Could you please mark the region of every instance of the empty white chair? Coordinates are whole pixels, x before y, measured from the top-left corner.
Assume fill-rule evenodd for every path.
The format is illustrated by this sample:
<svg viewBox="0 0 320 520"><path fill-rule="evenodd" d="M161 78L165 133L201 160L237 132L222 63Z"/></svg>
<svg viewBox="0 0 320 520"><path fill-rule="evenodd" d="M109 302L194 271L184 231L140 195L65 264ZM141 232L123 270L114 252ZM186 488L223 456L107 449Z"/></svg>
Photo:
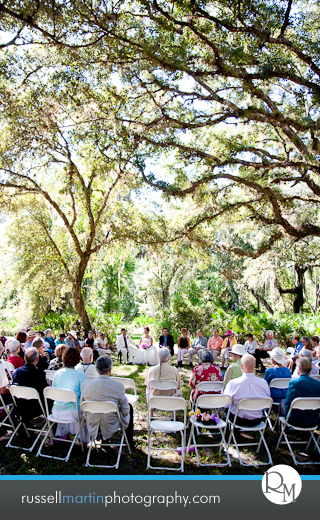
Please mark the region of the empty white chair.
<svg viewBox="0 0 320 520"><path fill-rule="evenodd" d="M13 410L13 405L12 403L6 404L1 394L0 395L0 409L3 409L5 415L1 422L0 421L0 426L6 426L14 428L13 429L14 431L15 427L11 417L11 414Z"/></svg>
<svg viewBox="0 0 320 520"><path fill-rule="evenodd" d="M231 428L228 443L228 447L231 443L232 439L237 451L239 459L239 463L244 466L259 465L273 465L272 458L268 446L264 437L264 433L267 425L267 420L269 416L273 401L271 398L255 398L251 399L243 399L239 400L233 422L229 418L228 422ZM264 445L268 456L268 463L260 463L247 464L242 460L239 447L257 446L256 454L260 451L262 441ZM256 426L240 426L236 424L237 417L240 410L245 410L256 411L265 410L265 417L261 417L261 422ZM237 443L235 436L235 429L246 432L259 432L260 436L260 439L258 443Z"/></svg>
<svg viewBox="0 0 320 520"><path fill-rule="evenodd" d="M46 408L48 424L48 429L36 455L53 459L60 460L68 462L72 449L79 435L82 451L84 451L81 430L82 422L80 418L77 396L74 391L65 389L46 387L44 391L45 404ZM52 429L55 424L67 424L75 422L75 420L58 420L51 414L49 414L48 399L61 402L70 402L75 404L77 416L78 430L74 436L73 440L59 438L57 439L52 435ZM70 443L71 445L69 450L65 458L57 457L51 455L43 454L42 451L43 446L49 435L50 435L51 440L58 440L62 442Z"/></svg>
<svg viewBox="0 0 320 520"><path fill-rule="evenodd" d="M277 451L281 443L282 444L287 444L289 450L295 465L320 464L320 462L299 462L296 460L291 444L306 444L308 448L313 439L315 445L315 449L317 449L320 455L320 449L317 441L314 435L314 431L318 429L319 415L318 418L317 424L311 427L303 427L295 426L289 423L289 419L292 412L292 410L299 410L303 411L312 410L320 410L320 398L314 397L301 397L293 400L287 415L287 417L280 416L279 421L281 425L281 431L276 448ZM310 437L308 441L289 441L285 431L287 427L297 431L310 432ZM284 437L285 441L281 441L282 437Z"/></svg>
<svg viewBox="0 0 320 520"><path fill-rule="evenodd" d="M47 369L47 370L43 371L45 372L45 376L48 384L51 386L55 375L56 371Z"/></svg>
<svg viewBox="0 0 320 520"><path fill-rule="evenodd" d="M284 389L288 389L291 378L275 378L270 381L269 388ZM268 419L268 423L271 430L274 431L275 428L277 424L279 416L279 409L277 415L275 422L273 427L272 425L270 417L269 415ZM273 405L279 406L280 402L281 402L282 398L277 399L273 397Z"/></svg>
<svg viewBox="0 0 320 520"><path fill-rule="evenodd" d="M206 393L218 393L222 394L226 386L226 384L222 381L204 381L199 383L196 387L194 396L193 403L196 401L199 396L198 394L201 392Z"/></svg>
<svg viewBox="0 0 320 520"><path fill-rule="evenodd" d="M147 469L182 471L184 471L185 444L186 428L186 423L187 403L182 397L164 396L158 396L156 397L150 397L148 404L148 448ZM181 463L179 467L155 467L151 466L151 450L159 450L176 451L176 448L157 448L152 446L152 439L155 431L167 432L174 431L180 431L181 437ZM183 421L173 421L157 419L153 419L151 416L151 409L155 409L163 411L167 411L176 412L182 409L183 413Z"/></svg>
<svg viewBox="0 0 320 520"><path fill-rule="evenodd" d="M197 459L197 466L225 466L229 465L231 468L231 463L225 436L230 410L230 406L232 403L232 398L227 395L218 395L208 394L208 395L200 395L196 402L196 408L208 410L222 408L228 405L226 420L219 419L219 423L205 426L202 422L197 421L196 415L191 416L190 421L192 425L187 450L187 455L189 452L191 441L193 438L193 443ZM227 459L226 463L201 463L200 460L198 449L206 448L208 447L212 448L219 447L219 452L220 454L223 446L225 450ZM197 444L195 434L195 429L205 428L205 432L202 432L201 435L209 436L210 435L216 433L220 434L221 438L221 442L218 444Z"/></svg>
<svg viewBox="0 0 320 520"><path fill-rule="evenodd" d="M81 409L85 417L87 417L87 414L103 414L116 413L118 417L119 422L121 425L121 420L118 408L116 404L110 401L83 401L81 404ZM90 444L88 452L85 467L113 468L118 469L123 446L124 441L125 442L129 452L131 455L131 450L128 441L127 437L126 432L122 425L119 429L122 433L120 443L115 444L114 442L110 443L99 443L99 446L118 446L119 448L117 459L115 465L94 465L90 464L90 457L93 444L96 448L96 438L90 437Z"/></svg>
<svg viewBox="0 0 320 520"><path fill-rule="evenodd" d="M45 422L44 426L40 429L27 427L23 420L23 416L18 425L14 430L6 446L7 447L21 449L27 451L32 452L37 443L45 429L47 422ZM18 407L17 399L31 401L29 400L34 400L38 401L39 409L40 411L39 416L43 415L46 421L46 415L39 395L38 391L33 388L29 387L11 385L10 388L10 392L15 406ZM22 425L28 437L30 438L30 432L34 432L38 433L36 438L31 447L27 448L13 445L12 442L13 439L17 433L21 425Z"/></svg>
<svg viewBox="0 0 320 520"><path fill-rule="evenodd" d="M135 414L137 413L139 419L139 409L138 400L139 398L137 394L136 383L132 378L119 377L112 376L109 378L117 381L123 384L125 390L132 389L134 394L126 393L125 394L128 401L134 408Z"/></svg>

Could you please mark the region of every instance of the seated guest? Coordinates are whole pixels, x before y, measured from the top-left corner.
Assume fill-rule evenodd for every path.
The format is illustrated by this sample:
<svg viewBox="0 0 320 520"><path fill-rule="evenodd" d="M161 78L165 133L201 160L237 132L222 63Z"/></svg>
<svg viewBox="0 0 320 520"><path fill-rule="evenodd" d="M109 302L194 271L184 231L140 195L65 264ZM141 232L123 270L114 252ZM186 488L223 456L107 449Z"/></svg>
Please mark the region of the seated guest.
<svg viewBox="0 0 320 520"><path fill-rule="evenodd" d="M60 333L59 336L60 337L56 340L55 341L55 346L62 345L60 344L65 344L66 335L64 333Z"/></svg>
<svg viewBox="0 0 320 520"><path fill-rule="evenodd" d="M205 349L207 345L207 340L202 334L202 330L198 328L197 333L197 338L194 339L192 343L191 347L188 352L189 358L189 366L193 367L193 357L196 353L200 364L201 356L204 348Z"/></svg>
<svg viewBox="0 0 320 520"><path fill-rule="evenodd" d="M295 368L295 362L299 354L303 347L302 341L301 343L299 340L299 335L295 334L292 338L292 342L295 348L291 355L290 354L290 359L288 363L288 368L290 368L293 372Z"/></svg>
<svg viewBox="0 0 320 520"><path fill-rule="evenodd" d="M37 390L42 401L44 400L43 391L48 385L43 370L39 370L37 367L39 359L39 353L37 349L33 347L30 347L25 354L25 364L14 371L12 377L13 381L13 385L24 386L33 388ZM26 422L42 413L39 404L34 400L21 400L21 408L18 402L18 411L22 416L24 422Z"/></svg>
<svg viewBox="0 0 320 520"><path fill-rule="evenodd" d="M182 327L181 331L182 335L178 338L178 348L177 363L176 368L182 367L182 364L184 356L188 354L188 350L190 349L190 345L191 345L190 339L187 335L187 329Z"/></svg>
<svg viewBox="0 0 320 520"><path fill-rule="evenodd" d="M216 381L222 381L223 377L219 366L214 364L213 357L212 353L206 349L202 352L201 365L195 367L192 372L189 382L190 385L193 390L190 395L190 401L193 402L204 392L200 391L201 392L197 391L197 387L200 382L209 381L211 382Z"/></svg>
<svg viewBox="0 0 320 520"><path fill-rule="evenodd" d="M270 390L267 382L254 374L255 368L255 358L249 354L245 354L241 360L241 367L243 374L242 376L232 380L228 383L224 391L224 395L228 395L232 397L232 402L230 412L230 420L233 421L236 411L238 402L243 399L264 398L270 397ZM242 426L257 426L261 421L263 414L263 410L254 411L250 410L240 410L237 419L237 425Z"/></svg>
<svg viewBox="0 0 320 520"><path fill-rule="evenodd" d="M290 369L286 367L286 360L283 352L281 348L277 347L268 353L274 366L271 368L267 369L265 373L264 378L269 385L272 380L276 378L291 378L291 373ZM280 400L285 398L287 393L287 389L270 388L271 396L275 401L280 402Z"/></svg>
<svg viewBox="0 0 320 520"><path fill-rule="evenodd" d="M160 363L150 368L147 373L145 380L147 401L151 396L156 396L160 395L167 396L171 395L180 396L182 395L181 386L181 380L179 372L176 367L170 366L170 353L167 347L162 347L159 352L159 357ZM149 394L148 386L149 382L153 379L162 381L165 380L173 380L177 381L178 385L178 389L174 392L171 390L163 390L151 389Z"/></svg>
<svg viewBox="0 0 320 520"><path fill-rule="evenodd" d="M231 330L227 330L227 331L224 336L225 336L221 349L221 368L223 368L225 363L227 368L228 366L229 350L235 345L237 344L237 341L234 336L234 332Z"/></svg>
<svg viewBox="0 0 320 520"><path fill-rule="evenodd" d="M170 350L171 356L174 356L174 340L173 336L168 333L168 329L167 328L163 328L163 334L159 339L159 348L164 347L168 348Z"/></svg>
<svg viewBox="0 0 320 520"><path fill-rule="evenodd" d="M29 331L27 334L27 340L24 347L25 349L25 353L32 345L32 343L36 336L36 332L33 331Z"/></svg>
<svg viewBox="0 0 320 520"><path fill-rule="evenodd" d="M74 331L72 330L67 333L69 335L65 338L64 343L66 345L70 348L80 348L80 346L79 342L77 338L77 333Z"/></svg>
<svg viewBox="0 0 320 520"><path fill-rule="evenodd" d="M284 404L281 408L281 413L286 417L289 411L291 403L295 398L302 397L320 397L320 382L310 377L311 365L310 360L303 356L297 358L296 363L299 377L290 381L289 386ZM306 428L318 425L319 421L319 410L293 410L289 418L289 424Z"/></svg>
<svg viewBox="0 0 320 520"><path fill-rule="evenodd" d="M67 350L69 348L65 345L61 344L55 348L55 358L51 360L49 366L49 370L59 370L59 369L64 367L64 364L62 360L62 356L63 352Z"/></svg>
<svg viewBox="0 0 320 520"><path fill-rule="evenodd" d="M14 339L9 342L8 349L10 351L10 355L8 359L8 360L15 368L19 368L20 367L24 364L24 360L19 355L21 348L20 342L18 340Z"/></svg>
<svg viewBox="0 0 320 520"><path fill-rule="evenodd" d="M96 368L99 376L82 384L82 388L81 401L110 401L116 404L119 409L119 413L122 424L126 430L126 434L128 439L129 445L133 448L133 411L132 407L128 402L125 393L124 386L120 382L110 379L111 371L113 362L111 356L107 355L99 357L96 364ZM107 414L87 414L87 426L91 438L96 439L100 427L101 433L104 440L109 439L117 431L120 426L119 420L116 412Z"/></svg>
<svg viewBox="0 0 320 520"><path fill-rule="evenodd" d="M74 391L78 399L79 411L80 409L81 384L85 381L85 375L80 370L74 370L74 367L80 362L80 354L78 348L70 347L62 353L62 360L65 366L57 371L53 380L52 388L58 388L72 390ZM65 424L57 424L56 437L64 436L68 433L75 435L78 429L76 407L75 403L71 402L63 402L55 401L52 410L52 414L56 419L69 421L74 419L74 422ZM87 441L87 434L83 429L83 440Z"/></svg>
<svg viewBox="0 0 320 520"><path fill-rule="evenodd" d="M313 353L314 355L312 364L318 368L318 369L320 373L320 346L315 348Z"/></svg>
<svg viewBox="0 0 320 520"><path fill-rule="evenodd" d="M19 356L23 359L24 362L24 346L27 341L27 336L26 332L22 331L21 331L17 333L16 338L20 343L21 347L19 352Z"/></svg>
<svg viewBox="0 0 320 520"><path fill-rule="evenodd" d="M257 342L253 339L253 335L251 334L247 334L247 340L244 345L244 348L246 352L253 355L258 347L258 346Z"/></svg>
<svg viewBox="0 0 320 520"><path fill-rule="evenodd" d="M313 350L318 347L320 347L319 342L319 336L312 336L310 339L311 345L313 349Z"/></svg>
<svg viewBox="0 0 320 520"><path fill-rule="evenodd" d="M278 345L277 341L274 337L274 334L272 330L270 330L266 332L266 338L267 338L262 347L258 347L253 354L256 359L257 369L260 365L261 366L261 370L257 370L261 373L265 373L265 368L263 364L262 359L265 359L269 357L269 352L273 350L273 348L278 347Z"/></svg>
<svg viewBox="0 0 320 520"><path fill-rule="evenodd" d="M109 349L108 345L108 341L104 332L102 332L99 337L96 341L96 343L98 350L99 355L107 355L105 354L111 355L111 351Z"/></svg>
<svg viewBox="0 0 320 520"><path fill-rule="evenodd" d="M237 344L232 347L231 354L232 360L233 358L234 363L230 365L229 366L225 374L224 381L226 384L232 379L234 379L242 376L241 363L241 358L246 352L243 346L239 344Z"/></svg>
<svg viewBox="0 0 320 520"><path fill-rule="evenodd" d="M213 329L213 334L209 339L207 345L207 349L212 353L214 361L215 362L217 358L220 354L223 342L223 340L219 335L219 330L216 328Z"/></svg>
<svg viewBox="0 0 320 520"><path fill-rule="evenodd" d="M93 359L96 360L99 356L98 350L95 349L95 344L94 335L92 331L90 331L88 332L88 336L86 339L83 346L91 348L93 352Z"/></svg>
<svg viewBox="0 0 320 520"><path fill-rule="evenodd" d="M311 365L311 369L309 375L313 376L314 375L319 375L319 368L312 363L313 359L313 356L312 351L309 350L304 347L300 352L299 357L304 357L308 359L310 361ZM299 377L299 373L298 372L297 367L296 367L292 375L292 379L295 379Z"/></svg>
<svg viewBox="0 0 320 520"><path fill-rule="evenodd" d="M39 357L38 364L37 366L38 370L47 370L49 366L49 362L44 352L44 340L40 337L36 337L33 341L32 346L36 348L37 349L39 353Z"/></svg>
<svg viewBox="0 0 320 520"><path fill-rule="evenodd" d="M77 364L74 370L78 370L85 374L85 376L86 380L91 379L92 379L98 376L98 373L94 364L93 363L93 353L92 349L88 347L84 347L81 351L80 356L82 360L82 363Z"/></svg>
<svg viewBox="0 0 320 520"><path fill-rule="evenodd" d="M52 336L52 330L50 329L46 329L45 331L45 335L44 342L48 344L49 345L47 349L51 356L53 355L55 348L55 342L53 337Z"/></svg>

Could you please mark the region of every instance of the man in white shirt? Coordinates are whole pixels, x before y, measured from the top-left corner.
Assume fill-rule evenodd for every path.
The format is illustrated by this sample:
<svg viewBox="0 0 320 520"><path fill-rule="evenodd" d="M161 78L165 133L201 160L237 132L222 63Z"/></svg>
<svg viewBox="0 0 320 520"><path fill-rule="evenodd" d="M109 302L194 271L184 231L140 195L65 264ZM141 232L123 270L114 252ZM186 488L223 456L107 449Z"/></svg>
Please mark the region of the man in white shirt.
<svg viewBox="0 0 320 520"><path fill-rule="evenodd" d="M82 359L82 362L75 366L75 370L77 370L83 372L87 380L93 379L98 376L98 373L94 364L93 363L93 352L91 348L89 347L85 347L81 350L80 355Z"/></svg>
<svg viewBox="0 0 320 520"><path fill-rule="evenodd" d="M227 385L224 391L224 395L228 395L232 397L232 402L230 410L230 420L233 421L236 411L238 402L243 399L264 398L270 397L270 391L268 383L263 379L254 375L255 365L255 358L250 354L245 354L241 359L241 367L243 374L242 376L231 380ZM237 425L242 426L257 426L261 421L263 410L254 411L248 410L240 410L237 419Z"/></svg>
<svg viewBox="0 0 320 520"><path fill-rule="evenodd" d="M130 336L127 333L125 328L121 329L121 334L117 339L116 343L117 351L122 353L123 357L123 362L127 364L127 358L129 353L129 364L133 364L133 356L134 348L138 347L138 345L134 343Z"/></svg>
<svg viewBox="0 0 320 520"><path fill-rule="evenodd" d="M108 341L106 338L106 337L105 333L102 332L99 337L96 341L96 344L98 348L99 355L107 355L105 354L111 355L111 351L109 349L108 345Z"/></svg>

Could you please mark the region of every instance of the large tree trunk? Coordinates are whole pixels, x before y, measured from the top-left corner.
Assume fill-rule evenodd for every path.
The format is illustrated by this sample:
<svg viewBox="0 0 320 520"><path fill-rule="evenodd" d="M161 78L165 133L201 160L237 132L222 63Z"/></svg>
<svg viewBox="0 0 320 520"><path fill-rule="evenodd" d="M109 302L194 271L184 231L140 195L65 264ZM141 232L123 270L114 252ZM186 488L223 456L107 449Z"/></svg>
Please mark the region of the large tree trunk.
<svg viewBox="0 0 320 520"><path fill-rule="evenodd" d="M297 282L295 287L291 289L283 289L278 283L278 289L281 294L294 294L293 309L293 313L299 313L302 308L304 304L304 277L306 270L307 272L307 267L299 265L300 264L295 264L295 270L297 277Z"/></svg>
<svg viewBox="0 0 320 520"><path fill-rule="evenodd" d="M86 335L92 328L91 323L85 307L85 302L82 293L82 289L84 274L87 266L88 260L86 259L81 259L79 264L78 271L76 278L73 285L73 294L75 305L83 326Z"/></svg>
<svg viewBox="0 0 320 520"><path fill-rule="evenodd" d="M232 297L234 301L235 310L237 311L239 308L239 300L238 295L235 289L233 284L233 280L231 279L227 279L228 283Z"/></svg>

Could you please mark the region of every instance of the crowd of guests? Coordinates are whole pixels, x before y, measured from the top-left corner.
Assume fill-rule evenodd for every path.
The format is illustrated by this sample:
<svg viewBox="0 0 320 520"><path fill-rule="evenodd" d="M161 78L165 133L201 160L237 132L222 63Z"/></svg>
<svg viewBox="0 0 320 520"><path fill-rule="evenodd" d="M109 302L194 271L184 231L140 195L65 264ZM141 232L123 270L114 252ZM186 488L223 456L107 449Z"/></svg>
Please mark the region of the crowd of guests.
<svg viewBox="0 0 320 520"><path fill-rule="evenodd" d="M319 336L299 338L298 334L292 337L292 347L285 352L279 347L272 331L267 331L265 343L259 345L249 333L243 346L238 343L233 330L228 330L221 338L218 328L213 329L213 335L207 340L199 329L193 341L188 335L187 329L183 328L177 343L177 366L171 364L175 344L172 336L166 327L159 339L159 346L155 347L149 328L145 327L139 344L135 343L124 328L117 339L117 350L122 354L124 363L133 363L137 352L139 363L154 365L148 369L145 380L147 400L153 395L182 395L182 384L180 370L186 355L193 369L190 378L190 400L193 406L201 393L198 389L199 383L206 381L213 382L217 381L226 383L224 393L232 397L230 417L234 416L237 404L241 399L271 397L283 413L287 414L292 401L297 397L320 397L320 382L311 376L319 375L320 359ZM5 404L11 402L10 384L36 388L43 400L43 391L50 382L46 376L46 370L55 371L52 387L73 390L77 396L79 409L82 400L110 400L118 404L121 422L126 429L129 442L133 448L133 410L126 397L123 384L110 378L113 363L106 336L103 332L95 340L93 332L89 332L86 339L81 342L76 332L70 331L55 340L49 328L45 333L22 330L12 339L2 338L0 342L0 395ZM51 412L55 418L62 422L57 427L56 436L64 438L68 433L76 434L77 420L76 404L54 401ZM96 435L99 424L104 439L111 437L120 425L116 413L100 421L89 415L82 431L83 439L87 441ZM319 423L319 411L305 412L293 411L289 422L294 425L308 428ZM255 426L261 419L263 411L240 410L237 422L239 426ZM23 403L23 409L16 411L17 416L22 416L24 421L29 421L41 412L35 403ZM152 380L175 381L175 389L159 390L149 387ZM288 388L270 388L270 382L276 378L285 378L289 380ZM271 363L267 370L263 363L267 358ZM221 364L216 363L221 355ZM257 372L265 376L257 376ZM196 358L197 364L193 366Z"/></svg>

